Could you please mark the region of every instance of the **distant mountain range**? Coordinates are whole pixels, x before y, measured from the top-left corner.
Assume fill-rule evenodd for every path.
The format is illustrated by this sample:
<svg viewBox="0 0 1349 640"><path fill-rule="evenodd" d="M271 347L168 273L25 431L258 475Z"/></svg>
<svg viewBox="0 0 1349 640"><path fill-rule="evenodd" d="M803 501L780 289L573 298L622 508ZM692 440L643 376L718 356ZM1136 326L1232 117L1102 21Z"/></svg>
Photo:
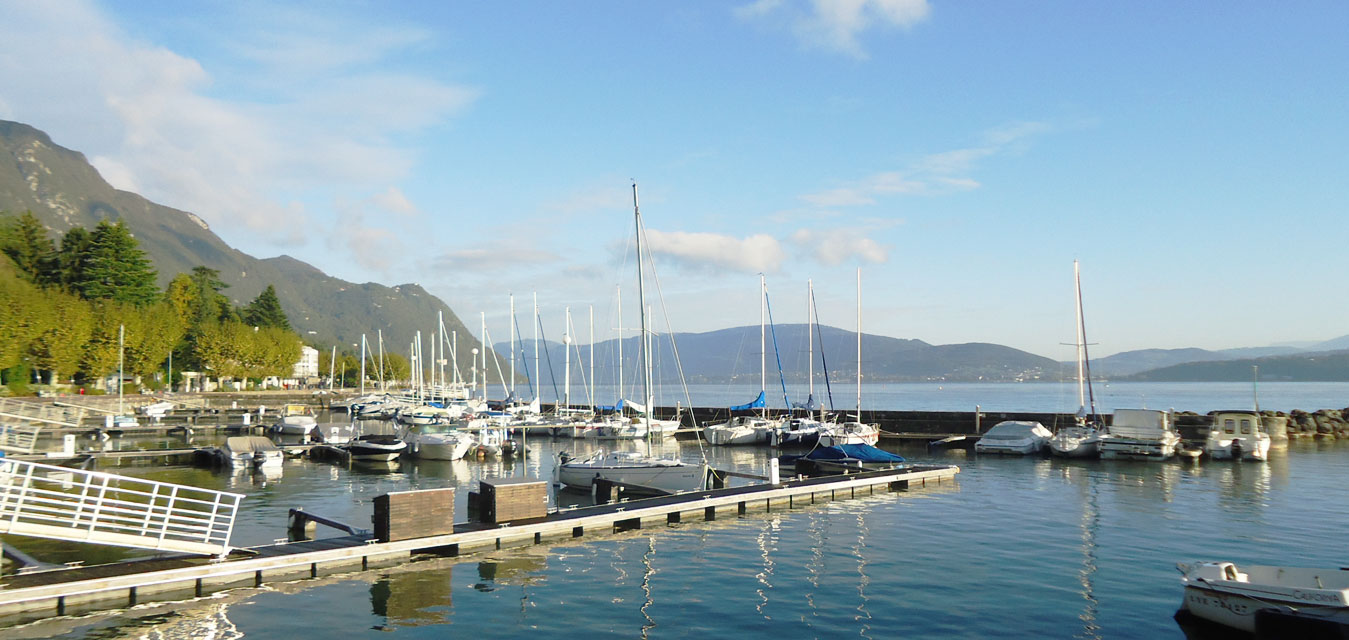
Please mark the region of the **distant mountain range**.
<svg viewBox="0 0 1349 640"><path fill-rule="evenodd" d="M430 329L441 311L448 330L457 331L460 349L478 346L474 337L445 303L415 284L350 283L286 255L258 260L227 245L196 215L153 203L138 195L111 187L79 152L56 145L47 134L25 124L0 120L0 211L16 214L31 210L56 236L78 225L90 230L102 219L124 220L158 269L161 287L177 274L201 265L217 270L236 306L250 301L272 283L293 326L313 344L347 347L382 329L388 350L402 352L416 331ZM1348 335L1315 345L1206 351L1201 349L1143 350L1117 354L1091 362L1096 377L1147 380L1250 380L1251 366L1259 366L1262 379L1313 380L1349 380L1349 353ZM1004 346L985 343L934 345L918 340L864 334L862 344L864 381L1012 381L1057 380L1075 376L1075 366ZM759 381L759 326L675 335L686 379L694 382ZM769 385L777 379L778 360L787 380L805 380L810 352L805 324L776 326L767 347ZM832 327L820 327L814 349L818 381L827 363L830 380L853 381L857 365L856 333ZM613 384L603 375L616 376L618 342L611 340L595 345L600 384ZM661 335L653 361L659 377L676 380L675 359L667 337ZM529 377L549 383L562 377L563 346L549 341L543 350L553 367ZM636 375L638 344L636 337L623 340L625 377ZM523 380L525 366L532 368L532 345L518 345L517 373ZM509 345L499 345L501 357L509 353ZM572 376L580 380L579 364ZM502 360L503 373L511 363Z"/></svg>
<svg viewBox="0 0 1349 640"><path fill-rule="evenodd" d="M1064 367L1051 359L1000 345L981 343L932 345L922 341L862 334L862 370L865 382L933 381L1022 381L1059 378ZM731 381L758 383L761 375L760 326L745 326L700 333L675 333L674 338L685 379L698 384ZM779 383L779 361L783 378L791 382L807 380L812 353L807 324L776 325L766 340L765 368L769 387ZM816 327L813 351L817 380L822 381L827 366L830 381L855 381L857 366L857 333L828 326ZM619 341L610 339L596 344L595 356L600 384L613 384L617 377ZM656 376L668 381L677 380L678 374L669 335L654 338L652 361ZM561 343L547 342L540 345L542 376L533 378L550 382L550 377L561 379L564 357ZM637 372L640 344L636 336L622 340L624 377L631 385ZM516 343L517 362L533 368L533 340ZM572 353L572 364L583 360L588 368L589 353L584 345ZM506 357L511 351L509 343L496 343L493 349ZM579 380L579 369L573 369L573 380Z"/></svg>
<svg viewBox="0 0 1349 640"><path fill-rule="evenodd" d="M101 219L123 220L156 266L161 287L177 274L201 265L217 270L229 287L223 291L237 305L251 301L269 284L273 284L292 326L314 344L351 346L365 333L374 341L376 329L382 329L389 344L405 345L415 331L431 329L441 311L448 330L458 331L461 347L470 348L477 342L449 307L414 283L390 287L375 283L357 284L334 278L308 264L286 256L258 260L227 245L196 215L150 202L141 196L111 187L81 153L54 144L47 134L25 124L0 120L0 209L15 215L30 210L57 238L76 225L92 230Z"/></svg>
<svg viewBox="0 0 1349 640"><path fill-rule="evenodd" d="M1332 365L1349 346L1349 335L1302 347L1280 346L1229 349L1214 351L1193 348L1177 349L1149 349L1124 352L1093 360L1091 364L1093 376L1124 380L1209 381L1247 381L1252 379L1253 367L1259 367L1259 376L1265 380L1314 381L1349 380L1349 368L1342 370Z"/></svg>

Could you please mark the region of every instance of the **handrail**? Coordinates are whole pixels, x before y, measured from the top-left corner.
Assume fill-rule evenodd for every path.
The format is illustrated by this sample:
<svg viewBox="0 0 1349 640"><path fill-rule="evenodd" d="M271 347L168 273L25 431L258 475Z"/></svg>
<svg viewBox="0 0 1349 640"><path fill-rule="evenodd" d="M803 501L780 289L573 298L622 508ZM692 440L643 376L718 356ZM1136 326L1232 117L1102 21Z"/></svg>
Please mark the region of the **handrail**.
<svg viewBox="0 0 1349 640"><path fill-rule="evenodd" d="M228 553L230 536L243 495L99 472L0 458L0 533L139 548L215 555Z"/></svg>

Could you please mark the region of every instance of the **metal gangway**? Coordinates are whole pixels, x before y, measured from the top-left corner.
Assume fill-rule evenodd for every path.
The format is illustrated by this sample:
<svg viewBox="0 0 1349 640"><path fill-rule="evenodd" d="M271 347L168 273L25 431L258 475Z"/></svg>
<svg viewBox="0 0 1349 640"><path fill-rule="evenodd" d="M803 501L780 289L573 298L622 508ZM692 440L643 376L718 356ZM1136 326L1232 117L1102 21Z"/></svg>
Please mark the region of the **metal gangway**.
<svg viewBox="0 0 1349 640"><path fill-rule="evenodd" d="M59 403L50 404L22 401L10 398L0 398L0 418L9 421L32 422L38 422L50 425L78 428L86 414L87 408L68 405L63 405Z"/></svg>
<svg viewBox="0 0 1349 640"><path fill-rule="evenodd" d="M223 555L229 551L229 539L243 495L92 471L0 458L0 533L118 546L209 555Z"/></svg>
<svg viewBox="0 0 1349 640"><path fill-rule="evenodd" d="M0 451L8 453L15 453L31 455L35 452L39 435L42 427L38 425L24 425L0 423Z"/></svg>

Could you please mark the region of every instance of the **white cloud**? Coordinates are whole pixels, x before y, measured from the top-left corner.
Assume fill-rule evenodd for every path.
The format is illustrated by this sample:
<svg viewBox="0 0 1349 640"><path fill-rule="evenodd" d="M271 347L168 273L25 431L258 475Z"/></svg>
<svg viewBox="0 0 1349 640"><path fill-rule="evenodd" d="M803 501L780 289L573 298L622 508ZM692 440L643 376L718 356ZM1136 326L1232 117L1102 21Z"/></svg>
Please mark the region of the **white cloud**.
<svg viewBox="0 0 1349 640"><path fill-rule="evenodd" d="M792 233L791 242L807 252L816 260L825 265L834 266L846 263L869 264L880 264L888 261L888 249L872 238L868 230L856 229L836 229L818 230L802 229Z"/></svg>
<svg viewBox="0 0 1349 640"><path fill-rule="evenodd" d="M238 37L229 43L215 40L203 47L248 52L244 68L206 68L201 61L132 36L90 3L21 3L8 7L0 24L0 97L10 116L49 132L58 144L82 150L110 183L167 205L194 212L218 229L236 229L253 239L276 243L300 243L318 213L293 202L297 197L313 202L334 201L342 191L372 192L407 175L416 161L412 151L397 144L397 135L439 123L477 99L477 91L420 75L368 72L369 67L408 46L423 46L429 37L418 27L376 27L263 5L232 5L223 20L268 26L217 30L198 26L188 35L208 38ZM385 192L384 210L397 212L413 206L398 192ZM389 236L366 224L359 231L364 239ZM215 87L217 76L234 81L229 87ZM247 99L226 96L246 91ZM266 12L266 16L243 15L250 11Z"/></svg>
<svg viewBox="0 0 1349 640"><path fill-rule="evenodd" d="M939 195L978 189L981 183L966 174L973 172L983 160L1012 151L1032 137L1052 129L1045 123L1026 122L995 129L984 134L982 145L931 154L917 160L904 169L879 172L837 187L799 196L801 200L818 207L842 207L875 205L881 197L901 195Z"/></svg>
<svg viewBox="0 0 1349 640"><path fill-rule="evenodd" d="M806 8L797 3L780 0L761 0L737 8L734 13L741 19L759 21L784 21L803 45L845 54L860 59L866 59L867 55L858 39L862 33L877 28L908 28L926 19L931 12L927 0L811 0Z"/></svg>
<svg viewBox="0 0 1349 640"><path fill-rule="evenodd" d="M667 232L647 229L645 235L651 253L665 256L684 266L699 269L727 269L750 273L770 273L779 271L786 254L777 239L765 234L757 234L742 239L730 236L710 233Z"/></svg>

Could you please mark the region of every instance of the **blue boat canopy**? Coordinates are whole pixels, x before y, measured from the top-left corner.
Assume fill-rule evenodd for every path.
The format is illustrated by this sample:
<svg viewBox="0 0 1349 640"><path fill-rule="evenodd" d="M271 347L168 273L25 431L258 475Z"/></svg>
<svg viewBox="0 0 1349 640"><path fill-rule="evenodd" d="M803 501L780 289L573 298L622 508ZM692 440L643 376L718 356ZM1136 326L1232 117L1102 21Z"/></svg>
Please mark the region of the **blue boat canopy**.
<svg viewBox="0 0 1349 640"><path fill-rule="evenodd" d="M813 411L820 408L812 394L810 395L805 403L792 403L793 408L808 410Z"/></svg>
<svg viewBox="0 0 1349 640"><path fill-rule="evenodd" d="M750 403L742 405L734 406L728 408L732 411L741 411L756 408L764 408L766 405L765 393L761 391L757 398Z"/></svg>
<svg viewBox="0 0 1349 640"><path fill-rule="evenodd" d="M866 462L905 462L904 457L888 452L868 444L845 444L827 447L819 447L802 457L813 460L827 460L854 459Z"/></svg>
<svg viewBox="0 0 1349 640"><path fill-rule="evenodd" d="M609 406L602 405L597 407L598 410L604 411L608 411L617 412L622 410L624 402L621 398L615 405L607 405Z"/></svg>

